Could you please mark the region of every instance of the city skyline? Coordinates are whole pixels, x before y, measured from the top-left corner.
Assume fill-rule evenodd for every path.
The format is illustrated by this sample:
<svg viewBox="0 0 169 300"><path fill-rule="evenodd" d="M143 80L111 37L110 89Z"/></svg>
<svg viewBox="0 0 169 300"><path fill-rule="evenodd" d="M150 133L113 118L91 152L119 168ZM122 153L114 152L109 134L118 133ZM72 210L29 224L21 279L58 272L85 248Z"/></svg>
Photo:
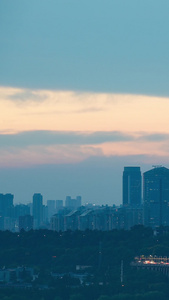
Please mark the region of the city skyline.
<svg viewBox="0 0 169 300"><path fill-rule="evenodd" d="M0 55L1 61L0 82L0 190L4 193L10 192L16 195L17 202L28 202L34 192L41 192L44 196L64 198L68 195L82 194L83 201L104 204L120 204L122 200L121 185L121 176L124 165L140 166L143 172L158 164L169 167L169 128L168 124L169 96L168 78L169 74L169 43L167 38L169 22L168 17L169 4L167 0L141 1L130 0L126 1L106 0L80 1L74 0L68 1L40 0L27 2L22 0L12 1L1 0L0 5L0 28L1 40Z"/></svg>
<svg viewBox="0 0 169 300"><path fill-rule="evenodd" d="M96 229L101 231L117 229L130 229L136 225L143 225L155 229L161 226L168 226L169 222L169 169L160 165L156 165L151 169L143 173L143 179L142 181L141 171L139 166L125 166L124 168L122 180L123 200L122 204L118 206L113 204L109 205L96 205L92 203L84 203L80 194L73 198L67 195L65 201L62 199L47 199L44 201L42 193L34 193L31 202L26 205L22 203L18 204L14 204L14 195L9 193L5 194L0 193L0 230L8 230L16 232L22 229L28 230L44 228L56 231ZM140 198L143 193L143 199Z"/></svg>
<svg viewBox="0 0 169 300"><path fill-rule="evenodd" d="M106 205L111 206L115 205L118 206L122 205L122 206L126 207L130 206L134 208L139 207L144 201L144 189L145 187L144 178L147 174L157 172L161 170L169 170L166 166L158 165L152 165L150 169L146 170L142 170L140 166L123 166L123 171L121 175L121 201L117 203L114 201L109 202L103 201L107 199L105 199L101 202L86 201L83 197L82 193L78 193L74 189L73 193L66 194L65 196L61 197L57 193L51 195L50 191L48 196L43 194L41 190L32 191L34 192L29 191L29 195L32 194L28 202L23 200L27 198L27 194L25 192L25 197L22 201L18 201L15 197L14 193L8 190L3 193L2 189L0 194L8 194L13 195L14 198L13 201L15 205L22 204L30 204L34 195L41 195L44 204L46 205L48 201L61 201L66 204L73 195L74 199L80 197L80 202L83 198L83 200L80 205L94 204L95 205ZM91 197L89 197L89 198L91 201ZM40 185L41 187L41 182ZM63 196L63 191L62 194Z"/></svg>

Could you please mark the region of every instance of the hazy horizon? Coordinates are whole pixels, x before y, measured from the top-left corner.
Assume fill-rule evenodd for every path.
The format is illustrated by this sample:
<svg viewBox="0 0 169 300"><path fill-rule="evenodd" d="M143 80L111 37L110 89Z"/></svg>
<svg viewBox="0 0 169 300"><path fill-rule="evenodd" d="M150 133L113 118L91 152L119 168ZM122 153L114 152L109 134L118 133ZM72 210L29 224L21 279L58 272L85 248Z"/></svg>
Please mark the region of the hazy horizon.
<svg viewBox="0 0 169 300"><path fill-rule="evenodd" d="M118 205L122 204L122 179L124 166L140 166L142 173L152 168L152 165L143 164L142 166L131 163L123 165L126 161L131 162L131 158L127 157L121 161L120 158L109 159L95 159L95 161L87 161L71 165L72 164L58 165L44 165L27 168L5 168L0 170L1 193L10 193L14 194L14 203L16 204L20 203L25 204L32 202L33 194L36 193L42 193L44 205L48 200L61 200L65 201L66 196L70 196L74 198L79 195L82 196L82 205L89 203L93 203L99 205L108 205L112 206L113 204Z"/></svg>

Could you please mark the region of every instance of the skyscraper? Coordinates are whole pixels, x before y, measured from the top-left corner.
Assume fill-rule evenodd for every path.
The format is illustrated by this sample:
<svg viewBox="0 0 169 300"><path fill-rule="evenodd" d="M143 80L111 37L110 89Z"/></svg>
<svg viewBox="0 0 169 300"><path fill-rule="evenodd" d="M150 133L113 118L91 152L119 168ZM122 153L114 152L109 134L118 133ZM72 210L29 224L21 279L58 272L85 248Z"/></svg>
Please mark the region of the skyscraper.
<svg viewBox="0 0 169 300"><path fill-rule="evenodd" d="M144 210L144 225L146 226L150 226L154 228L161 225L169 225L169 169L159 166L157 166L152 169L148 171L143 174L143 188Z"/></svg>
<svg viewBox="0 0 169 300"><path fill-rule="evenodd" d="M35 193L33 196L33 209L34 225L34 229L38 229L42 224L43 220L43 198L41 194L39 193Z"/></svg>
<svg viewBox="0 0 169 300"><path fill-rule="evenodd" d="M123 176L123 206L132 207L137 207L141 205L141 174L140 167L124 167Z"/></svg>

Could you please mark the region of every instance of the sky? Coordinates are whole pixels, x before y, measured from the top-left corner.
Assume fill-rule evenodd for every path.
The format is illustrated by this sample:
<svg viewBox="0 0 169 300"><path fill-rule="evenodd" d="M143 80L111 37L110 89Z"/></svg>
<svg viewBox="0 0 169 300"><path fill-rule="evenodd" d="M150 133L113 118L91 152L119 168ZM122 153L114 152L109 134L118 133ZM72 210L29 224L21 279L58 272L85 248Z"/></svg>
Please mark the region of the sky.
<svg viewBox="0 0 169 300"><path fill-rule="evenodd" d="M122 174L124 166L140 166L143 172L159 164L169 167L169 42L168 34L169 22L168 14L169 8L168 0L66 0L0 0L0 7L0 193L13 193L15 202L26 203L32 201L32 194L38 192L42 193L45 202L50 199L64 199L68 195L75 197L81 194L83 204L89 202L98 204L119 205L122 201Z"/></svg>

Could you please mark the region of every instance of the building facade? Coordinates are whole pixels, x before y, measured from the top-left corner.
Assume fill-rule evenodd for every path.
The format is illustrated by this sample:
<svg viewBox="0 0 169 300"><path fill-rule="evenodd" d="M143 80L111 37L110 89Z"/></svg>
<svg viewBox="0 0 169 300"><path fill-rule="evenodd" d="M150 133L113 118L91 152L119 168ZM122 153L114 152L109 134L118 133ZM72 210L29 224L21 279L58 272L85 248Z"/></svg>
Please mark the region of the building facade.
<svg viewBox="0 0 169 300"><path fill-rule="evenodd" d="M157 166L143 174L143 189L144 211L144 225L147 226L154 228L162 225L167 226L169 225L169 169L160 166L160 167Z"/></svg>
<svg viewBox="0 0 169 300"><path fill-rule="evenodd" d="M123 176L123 206L128 207L126 206L135 207L139 207L141 204L141 174L140 167L124 167Z"/></svg>

